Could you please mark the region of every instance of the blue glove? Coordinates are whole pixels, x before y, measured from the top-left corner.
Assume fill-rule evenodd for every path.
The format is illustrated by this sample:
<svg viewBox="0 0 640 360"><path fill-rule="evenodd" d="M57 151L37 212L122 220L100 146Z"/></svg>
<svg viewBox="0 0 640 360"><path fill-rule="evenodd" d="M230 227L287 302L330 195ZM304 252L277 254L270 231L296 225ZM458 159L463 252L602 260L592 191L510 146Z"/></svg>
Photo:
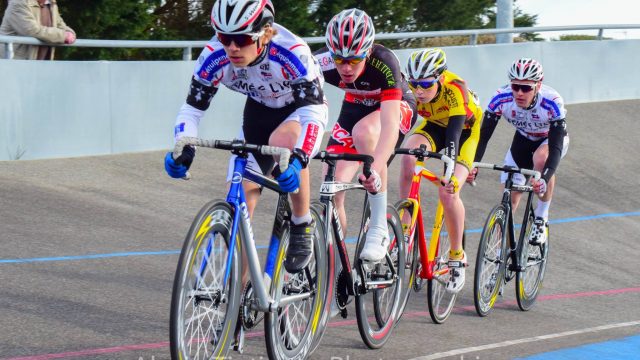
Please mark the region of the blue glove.
<svg viewBox="0 0 640 360"><path fill-rule="evenodd" d="M302 163L298 157L293 157L287 169L279 175L276 178L282 190L288 192L293 192L299 188L300 184L300 172L303 167Z"/></svg>
<svg viewBox="0 0 640 360"><path fill-rule="evenodd" d="M195 156L195 148L191 146L185 146L181 155L177 159L173 159L173 152L168 152L165 157L165 169L168 175L173 178L184 178L186 175L188 170L192 163Z"/></svg>

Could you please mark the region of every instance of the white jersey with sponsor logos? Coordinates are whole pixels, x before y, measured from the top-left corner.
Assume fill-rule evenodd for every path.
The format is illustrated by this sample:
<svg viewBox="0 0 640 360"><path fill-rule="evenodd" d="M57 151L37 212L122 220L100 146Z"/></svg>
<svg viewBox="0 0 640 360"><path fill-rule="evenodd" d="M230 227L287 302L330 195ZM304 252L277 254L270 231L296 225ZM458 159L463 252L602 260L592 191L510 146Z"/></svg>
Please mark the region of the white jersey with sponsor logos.
<svg viewBox="0 0 640 360"><path fill-rule="evenodd" d="M563 100L556 90L543 84L532 107L528 109L520 108L515 102L513 94L509 84L497 90L496 95L491 99L487 107L487 111L503 117L510 123L524 136L531 140L539 140L548 136L551 121L563 119L566 117L566 111Z"/></svg>
<svg viewBox="0 0 640 360"><path fill-rule="evenodd" d="M278 24L272 26L278 31L269 44L266 55L256 63L246 67L235 67L229 60L219 40L215 37L208 43L199 58L194 73L195 79L205 85L217 87L222 83L230 89L242 93L271 108L281 108L294 102L291 83L304 80L311 81L318 79L323 83L323 77L319 65L312 54L307 44L300 38Z"/></svg>

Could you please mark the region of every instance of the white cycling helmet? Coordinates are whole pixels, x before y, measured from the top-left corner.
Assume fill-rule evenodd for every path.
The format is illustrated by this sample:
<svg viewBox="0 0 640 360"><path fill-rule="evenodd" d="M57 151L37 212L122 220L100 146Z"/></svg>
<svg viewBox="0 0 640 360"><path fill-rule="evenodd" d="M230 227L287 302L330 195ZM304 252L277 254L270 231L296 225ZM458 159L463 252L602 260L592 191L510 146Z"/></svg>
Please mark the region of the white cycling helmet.
<svg viewBox="0 0 640 360"><path fill-rule="evenodd" d="M265 25L273 23L275 13L273 5L270 0L216 0L212 9L211 20L213 28L217 32L225 34L241 34L258 33Z"/></svg>
<svg viewBox="0 0 640 360"><path fill-rule="evenodd" d="M540 63L534 59L528 58L522 58L515 61L512 65L509 71L508 75L510 80L519 80L542 81L543 77L543 69Z"/></svg>
<svg viewBox="0 0 640 360"><path fill-rule="evenodd" d="M368 51L373 45L375 35L375 31L373 23L371 19L364 11L357 9L348 9L342 11L333 17L328 24L325 37L326 45L332 53L342 57L360 56Z"/></svg>
<svg viewBox="0 0 640 360"><path fill-rule="evenodd" d="M431 76L438 77L441 73L447 69L446 57L444 51L438 48L431 48L416 51L411 54L407 62L406 71L410 79L423 79Z"/></svg>

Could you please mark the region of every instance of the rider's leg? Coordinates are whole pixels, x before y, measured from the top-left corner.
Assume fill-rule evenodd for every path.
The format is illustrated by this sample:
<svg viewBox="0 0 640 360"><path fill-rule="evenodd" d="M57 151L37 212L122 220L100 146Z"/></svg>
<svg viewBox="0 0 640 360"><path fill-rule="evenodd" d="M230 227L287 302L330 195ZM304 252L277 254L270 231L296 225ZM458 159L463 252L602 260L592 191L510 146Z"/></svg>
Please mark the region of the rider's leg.
<svg viewBox="0 0 640 360"><path fill-rule="evenodd" d="M338 161L336 164L336 171L335 175L336 181L341 182L351 182L359 168L359 164L357 162L349 161ZM345 211L345 198L346 192L341 192L335 195L335 204L341 226L344 232L343 236L346 236L347 228L347 219ZM326 174L326 166L325 164L324 174Z"/></svg>
<svg viewBox="0 0 640 360"><path fill-rule="evenodd" d="M542 196L538 196L538 201L537 206L534 212L536 216L541 218L548 219L549 208L551 201L555 184L555 176L553 176L547 185L547 190ZM541 144L538 148L534 153L533 157L534 169L541 172L543 169L545 164L548 157L548 144Z"/></svg>
<svg viewBox="0 0 640 360"><path fill-rule="evenodd" d="M451 243L451 252L460 252L460 258L462 254L462 237L464 228L465 210L464 206L459 194L465 182L464 180L459 182L457 191L453 193L447 192L447 188L443 187L439 187L439 198L443 205L445 222ZM454 176L458 179L465 179L469 172L467 168L460 164L456 164L454 172Z"/></svg>

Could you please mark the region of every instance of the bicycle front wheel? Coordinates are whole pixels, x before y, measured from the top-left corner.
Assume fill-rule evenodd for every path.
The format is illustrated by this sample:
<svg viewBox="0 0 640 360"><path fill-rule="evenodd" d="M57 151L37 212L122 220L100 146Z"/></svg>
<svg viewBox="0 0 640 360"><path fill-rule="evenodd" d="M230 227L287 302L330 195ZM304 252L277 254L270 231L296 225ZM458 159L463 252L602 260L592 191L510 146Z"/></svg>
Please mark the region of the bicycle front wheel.
<svg viewBox="0 0 640 360"><path fill-rule="evenodd" d="M316 200L311 202L311 212L317 222L317 226L322 227L324 237L320 238L326 259L326 290L324 296L322 313L318 321L317 328L311 348L309 353L313 353L319 345L326 330L328 321L331 316L332 306L335 302L334 295L334 287L336 275L336 270L338 258L335 253L335 248L333 245L333 236L331 226L328 234L324 234L327 219L325 219L325 205Z"/></svg>
<svg viewBox="0 0 640 360"><path fill-rule="evenodd" d="M488 216L483 229L478 248L475 268L474 287L474 303L476 311L480 317L487 316L491 310L497 298L504 279L507 253L506 249L507 245L506 230L506 208L502 205L497 205L491 211Z"/></svg>
<svg viewBox="0 0 640 360"><path fill-rule="evenodd" d="M356 296L356 315L360 334L367 347L374 349L382 347L390 337L392 331L400 316L399 311L401 305L404 287L403 283L405 267L404 238L398 213L392 206L387 206L387 224L390 241L388 252L391 262L384 260L375 264L363 264L359 259L359 255L364 245L364 239L359 242L356 260L357 266L363 266L368 279L360 279L363 283ZM395 270L396 276L391 275Z"/></svg>
<svg viewBox="0 0 640 360"><path fill-rule="evenodd" d="M449 278L448 265L448 259L450 248L450 241L445 222L443 218L433 267L434 278L427 281L428 294L428 305L430 316L433 322L439 324L444 323L453 309L457 295L446 291L446 286ZM463 244L466 242L463 228Z"/></svg>
<svg viewBox="0 0 640 360"><path fill-rule="evenodd" d="M516 273L516 297L519 308L523 311L528 311L534 304L542 286L548 258L549 244L549 227L546 228L547 236L547 241L541 245L531 245L528 241L529 235L534 219L533 211L530 210L526 230L523 240L518 243L518 253L521 270Z"/></svg>
<svg viewBox="0 0 640 360"><path fill-rule="evenodd" d="M417 289L418 279L420 278L418 273L419 257L419 246L417 240L417 231L414 232L414 238L410 240L410 236L412 229L410 227L414 208L412 203L405 199L396 203L395 207L401 221L405 244L405 268L404 287L401 306L399 312L401 318L402 315L406 307L408 300L413 289Z"/></svg>
<svg viewBox="0 0 640 360"><path fill-rule="evenodd" d="M227 356L233 339L239 310L241 286L240 282L241 260L240 252L241 231L237 234L235 249L230 249L231 231L234 211L228 203L219 201L206 204L198 214L186 237L175 274L172 297L170 320L170 346L173 359L199 359L222 358ZM231 262L227 264L228 254L232 251ZM230 272L225 282L225 273L228 268Z"/></svg>
<svg viewBox="0 0 640 360"><path fill-rule="evenodd" d="M282 265L289 240L289 230L285 231L280 246L276 268L274 272L270 295L279 304L277 311L268 313L265 318L265 334L268 355L270 359L305 359L314 349L314 341L319 330L318 326L322 318L328 284L327 279L326 250L325 239L322 219L312 208L312 215L316 223L316 230L313 242L313 256L308 266L301 271L295 274L288 273Z"/></svg>

